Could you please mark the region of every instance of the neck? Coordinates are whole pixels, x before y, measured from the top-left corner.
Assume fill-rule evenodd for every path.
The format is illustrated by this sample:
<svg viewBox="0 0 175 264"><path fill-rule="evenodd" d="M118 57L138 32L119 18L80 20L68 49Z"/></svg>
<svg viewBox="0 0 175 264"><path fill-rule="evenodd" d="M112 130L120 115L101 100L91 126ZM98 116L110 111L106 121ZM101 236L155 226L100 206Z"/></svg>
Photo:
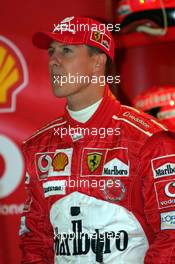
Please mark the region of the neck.
<svg viewBox="0 0 175 264"><path fill-rule="evenodd" d="M105 86L101 86L98 84L99 85L90 86L80 90L82 91L79 93L74 94L67 97L67 104L69 109L74 111L78 111L83 109L93 104L99 100L103 97L104 93Z"/></svg>

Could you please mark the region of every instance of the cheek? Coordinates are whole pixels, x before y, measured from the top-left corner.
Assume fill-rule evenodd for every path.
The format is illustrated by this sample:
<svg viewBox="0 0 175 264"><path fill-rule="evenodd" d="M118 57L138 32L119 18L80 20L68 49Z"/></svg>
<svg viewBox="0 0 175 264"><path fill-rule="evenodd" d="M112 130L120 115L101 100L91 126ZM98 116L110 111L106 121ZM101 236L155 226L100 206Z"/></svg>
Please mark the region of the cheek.
<svg viewBox="0 0 175 264"><path fill-rule="evenodd" d="M51 71L53 71L53 66L52 62L49 61L48 65L48 69L51 76Z"/></svg>
<svg viewBox="0 0 175 264"><path fill-rule="evenodd" d="M85 76L87 75L91 75L93 71L92 65L91 65L90 61L84 58L80 59L82 60L79 59L73 62L71 66L71 69L70 69L72 73L76 74L78 73Z"/></svg>

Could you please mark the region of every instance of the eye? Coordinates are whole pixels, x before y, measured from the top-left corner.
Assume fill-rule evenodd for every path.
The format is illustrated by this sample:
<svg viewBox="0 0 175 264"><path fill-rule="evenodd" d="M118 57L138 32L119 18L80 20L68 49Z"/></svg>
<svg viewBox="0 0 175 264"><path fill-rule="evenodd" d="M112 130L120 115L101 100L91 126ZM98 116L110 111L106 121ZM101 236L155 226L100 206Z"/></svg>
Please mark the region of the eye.
<svg viewBox="0 0 175 264"><path fill-rule="evenodd" d="M65 46L64 48L63 46L63 53L65 54L71 52L72 52L71 48Z"/></svg>
<svg viewBox="0 0 175 264"><path fill-rule="evenodd" d="M54 48L53 47L49 47L48 50L48 55L51 56L54 52Z"/></svg>

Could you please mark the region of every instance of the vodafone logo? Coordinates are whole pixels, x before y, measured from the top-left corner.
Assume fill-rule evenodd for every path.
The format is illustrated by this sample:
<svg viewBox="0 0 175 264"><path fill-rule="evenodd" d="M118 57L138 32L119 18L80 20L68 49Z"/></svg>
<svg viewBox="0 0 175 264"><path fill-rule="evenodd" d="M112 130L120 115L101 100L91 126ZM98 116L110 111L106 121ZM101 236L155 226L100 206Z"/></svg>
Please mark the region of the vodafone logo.
<svg viewBox="0 0 175 264"><path fill-rule="evenodd" d="M167 180L159 181L154 184L155 190L158 206L159 209L170 207L174 207L175 205L175 180L173 179L169 179L171 180Z"/></svg>
<svg viewBox="0 0 175 264"><path fill-rule="evenodd" d="M42 155L41 155L38 160L38 166L41 172L43 173L48 172L49 169L52 161L51 157L48 155L44 155L46 154ZM43 163L43 159L44 160L46 161L46 165L44 167Z"/></svg>
<svg viewBox="0 0 175 264"><path fill-rule="evenodd" d="M172 182L168 183L165 187L165 194L169 197L173 197L171 198L175 197L175 182Z"/></svg>
<svg viewBox="0 0 175 264"><path fill-rule="evenodd" d="M1 174L0 181L0 199L4 198L8 196L16 190L21 181L23 176L24 164L22 155L20 150L17 146L12 140L7 137L3 135L0 135L0 149L1 163L3 162Z"/></svg>

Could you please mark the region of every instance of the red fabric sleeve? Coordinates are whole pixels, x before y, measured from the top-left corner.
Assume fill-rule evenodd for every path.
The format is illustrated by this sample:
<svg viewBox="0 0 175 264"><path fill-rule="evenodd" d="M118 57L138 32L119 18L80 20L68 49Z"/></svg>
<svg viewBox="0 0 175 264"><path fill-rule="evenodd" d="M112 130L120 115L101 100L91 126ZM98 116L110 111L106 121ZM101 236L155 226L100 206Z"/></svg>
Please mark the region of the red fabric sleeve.
<svg viewBox="0 0 175 264"><path fill-rule="evenodd" d="M24 211L21 218L21 226L19 232L21 239L20 247L22 251L22 259L21 264L33 263L38 264L50 264L54 263L54 256L53 249L54 241L53 230L49 218L48 204L44 198L42 186L34 173L30 167L34 167L34 164L25 153L25 157L28 173L27 171L25 185L27 195L27 199L24 207Z"/></svg>
<svg viewBox="0 0 175 264"><path fill-rule="evenodd" d="M153 264L157 263L162 264L175 264L175 134L169 134L166 132L162 132L157 134L156 134L148 140L146 145L142 149L140 153L141 162L140 171L143 181L144 210L148 223L152 228L155 234L155 238L153 243L150 246L146 254L144 262L146 264Z"/></svg>

